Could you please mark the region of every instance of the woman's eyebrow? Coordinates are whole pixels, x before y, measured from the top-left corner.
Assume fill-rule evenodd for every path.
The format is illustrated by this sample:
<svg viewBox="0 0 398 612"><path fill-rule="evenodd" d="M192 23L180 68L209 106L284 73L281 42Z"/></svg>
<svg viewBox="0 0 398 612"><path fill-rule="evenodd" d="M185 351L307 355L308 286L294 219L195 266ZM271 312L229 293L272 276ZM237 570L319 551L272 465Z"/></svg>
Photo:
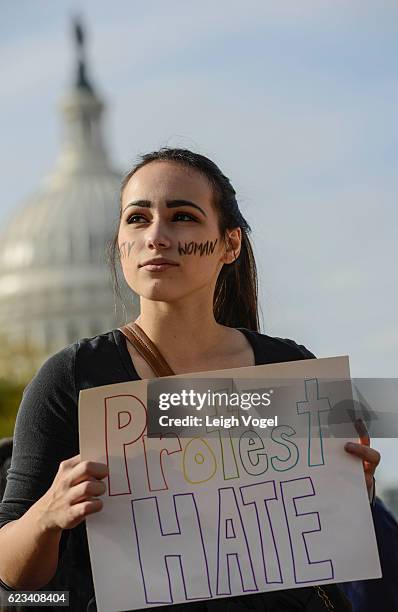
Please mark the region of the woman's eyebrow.
<svg viewBox="0 0 398 612"><path fill-rule="evenodd" d="M199 210L205 217L207 216L204 210L198 205L190 201L182 199L178 199L174 200L170 200L166 201L166 206L169 208L176 208L182 206L190 206L195 208Z"/></svg>
<svg viewBox="0 0 398 612"><path fill-rule="evenodd" d="M182 199L177 199L173 200L166 200L166 207L171 208L176 208L182 206L190 206L198 209L206 218L207 216L204 210L198 205L191 201ZM138 200L128 203L123 211L123 212L128 208L132 206L142 207L147 208L151 208L151 201L147 200Z"/></svg>
<svg viewBox="0 0 398 612"><path fill-rule="evenodd" d="M151 202L148 200L135 200L137 201L133 201L126 205L124 209L123 208L123 212L128 208L132 206L144 207L149 208L151 207Z"/></svg>

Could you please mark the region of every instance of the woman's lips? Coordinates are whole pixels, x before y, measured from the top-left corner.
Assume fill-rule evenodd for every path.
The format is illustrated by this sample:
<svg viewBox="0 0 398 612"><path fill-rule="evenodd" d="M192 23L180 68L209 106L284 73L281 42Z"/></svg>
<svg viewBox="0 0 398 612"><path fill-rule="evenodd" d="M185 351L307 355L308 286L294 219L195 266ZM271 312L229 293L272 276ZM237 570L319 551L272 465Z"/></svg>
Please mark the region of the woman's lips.
<svg viewBox="0 0 398 612"><path fill-rule="evenodd" d="M152 264L146 264L141 267L145 269L145 270L157 272L158 271L162 271L169 268L173 267L177 267L178 264L164 263L156 264L150 263Z"/></svg>

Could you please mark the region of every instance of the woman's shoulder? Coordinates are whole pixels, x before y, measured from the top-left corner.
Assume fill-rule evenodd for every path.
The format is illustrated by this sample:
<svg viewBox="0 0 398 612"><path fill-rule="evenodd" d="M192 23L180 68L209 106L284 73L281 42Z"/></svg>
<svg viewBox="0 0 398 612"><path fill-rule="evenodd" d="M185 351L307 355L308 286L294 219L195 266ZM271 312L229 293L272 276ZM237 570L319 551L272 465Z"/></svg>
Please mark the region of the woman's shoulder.
<svg viewBox="0 0 398 612"><path fill-rule="evenodd" d="M76 371L76 383L79 389L85 389L93 387L130 381L134 378L131 365L131 361L125 343L125 339L121 331L116 328L92 337L82 338L77 342L75 373Z"/></svg>
<svg viewBox="0 0 398 612"><path fill-rule="evenodd" d="M263 333L245 328L238 328L252 341L256 354L256 361L264 363L273 363L306 359L313 359L317 357L304 345L297 342L289 338L284 338L275 336L271 336Z"/></svg>

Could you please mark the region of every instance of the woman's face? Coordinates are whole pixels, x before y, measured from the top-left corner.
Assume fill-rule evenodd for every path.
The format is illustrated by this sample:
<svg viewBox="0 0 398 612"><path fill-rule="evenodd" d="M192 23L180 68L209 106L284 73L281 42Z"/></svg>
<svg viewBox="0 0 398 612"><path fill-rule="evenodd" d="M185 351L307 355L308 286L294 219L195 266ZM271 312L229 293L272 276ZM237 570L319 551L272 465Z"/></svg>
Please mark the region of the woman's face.
<svg viewBox="0 0 398 612"><path fill-rule="evenodd" d="M123 191L122 200L122 211L118 237L118 243L122 268L127 284L139 295L147 299L170 302L186 297L201 290L213 292L218 275L224 263L231 263L239 253L241 233L239 228L228 232L232 248L227 251L219 233L217 213L214 207L212 186L200 172L170 161L154 161L139 169L131 178ZM157 263L148 263L157 259Z"/></svg>

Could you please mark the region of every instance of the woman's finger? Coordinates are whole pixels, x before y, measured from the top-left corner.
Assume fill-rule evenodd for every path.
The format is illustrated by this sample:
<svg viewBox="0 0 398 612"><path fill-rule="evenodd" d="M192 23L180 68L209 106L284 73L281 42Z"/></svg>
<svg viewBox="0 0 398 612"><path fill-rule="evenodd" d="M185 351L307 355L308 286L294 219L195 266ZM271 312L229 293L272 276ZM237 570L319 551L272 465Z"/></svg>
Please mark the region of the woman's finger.
<svg viewBox="0 0 398 612"><path fill-rule="evenodd" d="M348 442L345 446L345 450L357 456L363 460L371 464L375 467L379 464L381 457L380 453L376 450L366 445L352 442Z"/></svg>
<svg viewBox="0 0 398 612"><path fill-rule="evenodd" d="M106 477L109 472L108 468L106 464L96 462L88 461L84 461L79 463L74 467L69 476L69 482L72 486L84 481L95 479L102 479Z"/></svg>
<svg viewBox="0 0 398 612"><path fill-rule="evenodd" d="M354 424L360 440L361 444L368 446L370 446L370 438L368 430L365 423L362 419L356 419Z"/></svg>
<svg viewBox="0 0 398 612"><path fill-rule="evenodd" d="M97 498L105 493L106 489L106 484L102 481L96 479L92 481L86 481L79 484L73 487L70 491L70 496L71 504L76 504L85 500L92 498Z"/></svg>

